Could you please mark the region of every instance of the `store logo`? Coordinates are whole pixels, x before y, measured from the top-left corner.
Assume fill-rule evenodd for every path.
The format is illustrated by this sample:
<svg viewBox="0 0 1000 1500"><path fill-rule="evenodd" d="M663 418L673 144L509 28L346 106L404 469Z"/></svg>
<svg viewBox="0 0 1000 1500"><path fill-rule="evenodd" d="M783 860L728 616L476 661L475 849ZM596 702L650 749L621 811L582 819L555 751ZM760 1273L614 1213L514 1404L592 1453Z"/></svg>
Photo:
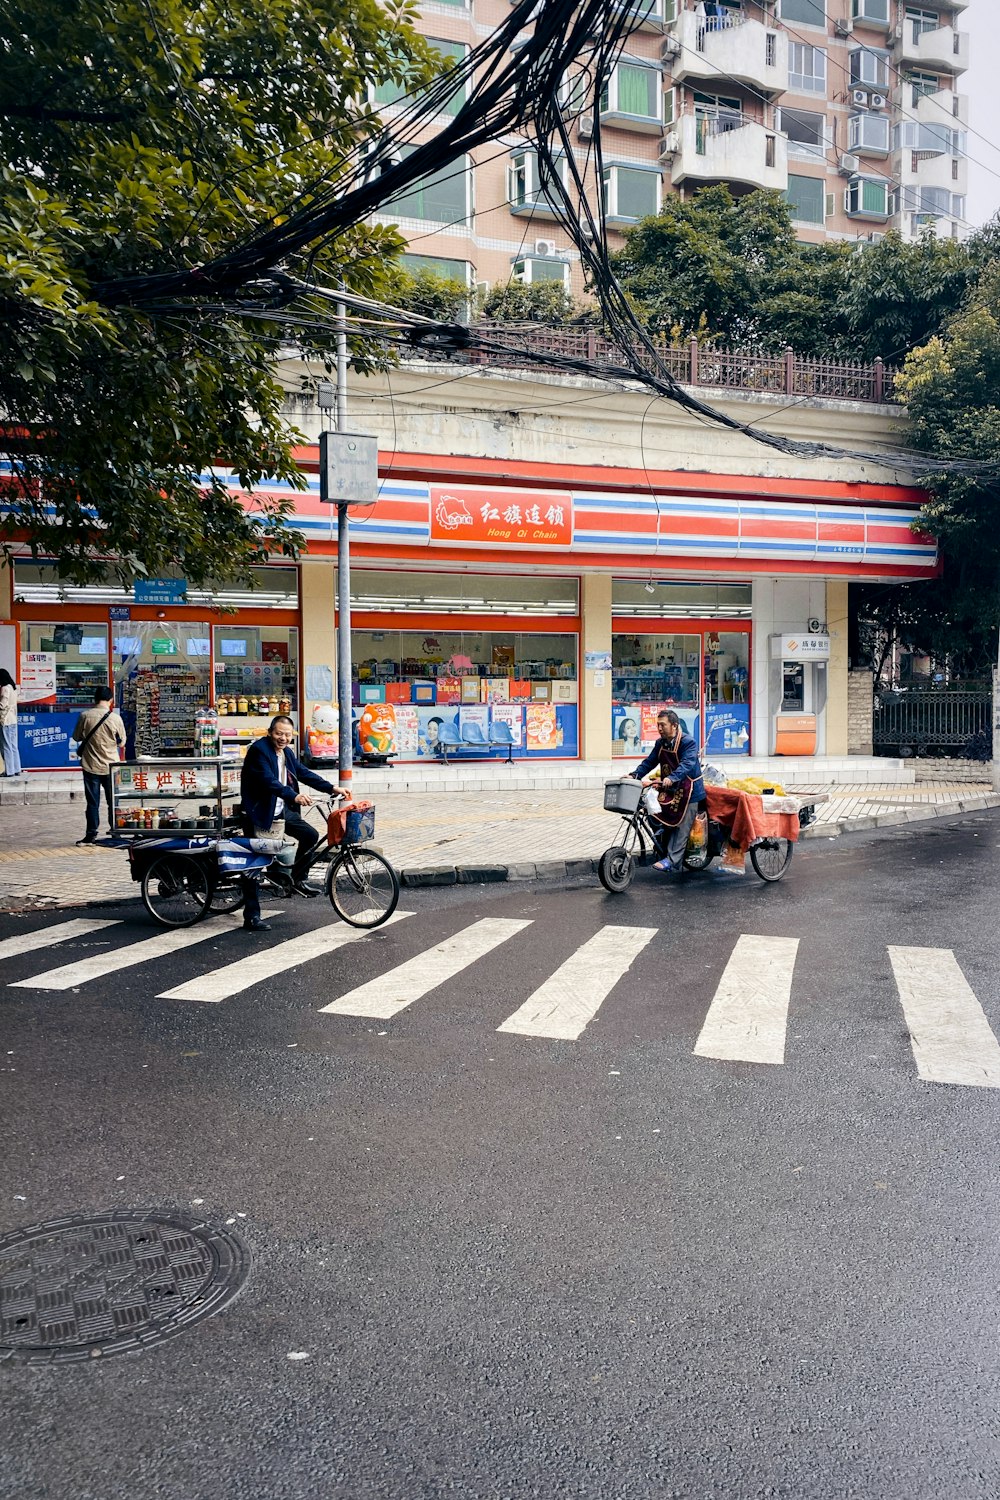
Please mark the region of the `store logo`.
<svg viewBox="0 0 1000 1500"><path fill-rule="evenodd" d="M446 531L454 531L464 526L473 526L473 519L467 508L464 499L448 495L442 495L436 506L436 518L439 525Z"/></svg>

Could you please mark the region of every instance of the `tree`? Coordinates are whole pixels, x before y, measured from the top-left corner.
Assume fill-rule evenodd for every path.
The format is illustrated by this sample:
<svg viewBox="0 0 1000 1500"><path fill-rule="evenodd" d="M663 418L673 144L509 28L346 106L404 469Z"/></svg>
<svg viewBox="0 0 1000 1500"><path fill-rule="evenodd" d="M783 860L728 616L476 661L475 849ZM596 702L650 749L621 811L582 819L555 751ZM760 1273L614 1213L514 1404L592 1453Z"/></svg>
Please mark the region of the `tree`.
<svg viewBox="0 0 1000 1500"><path fill-rule="evenodd" d="M246 491L270 474L295 486L301 482L290 452L296 434L281 417L282 390L270 370L275 350L289 337L280 319L168 305L142 312L101 304L94 289L115 278L197 267L328 186L379 121L357 103L379 79L409 90L432 77L442 62L412 27L412 0L204 0L198 8L179 0L11 0L0 21L0 302L5 328L0 350L0 417L15 470L0 523L0 550L26 534L34 554L55 557L60 575L80 583L99 577L112 561L123 577L174 567L195 582L241 576L270 553L294 555L302 539L287 526L288 504L259 498L251 515L223 483L203 477L214 463L231 466ZM306 268L313 282L383 296L402 240L391 228L362 225L312 249ZM297 335L322 358L328 355L329 335L297 326Z"/></svg>
<svg viewBox="0 0 1000 1500"><path fill-rule="evenodd" d="M500 322L515 322L530 321L551 324L567 323L576 313L574 300L561 281L547 280L527 284L517 280L495 285L486 295L481 305L481 315L484 319Z"/></svg>
<svg viewBox="0 0 1000 1500"><path fill-rule="evenodd" d="M942 576L933 582L865 592L856 601L862 618L893 630L904 647L922 649L942 659L950 657L958 673L980 677L996 658L996 634L1000 619L1000 483L960 472L925 478L932 495L922 513L921 524L938 539L943 563ZM908 356L896 389L909 414L908 442L919 450L941 457L972 458L1000 467L1000 259L986 259L980 279L962 310L946 323L944 330ZM991 241L988 237L972 246L973 254L988 254Z"/></svg>

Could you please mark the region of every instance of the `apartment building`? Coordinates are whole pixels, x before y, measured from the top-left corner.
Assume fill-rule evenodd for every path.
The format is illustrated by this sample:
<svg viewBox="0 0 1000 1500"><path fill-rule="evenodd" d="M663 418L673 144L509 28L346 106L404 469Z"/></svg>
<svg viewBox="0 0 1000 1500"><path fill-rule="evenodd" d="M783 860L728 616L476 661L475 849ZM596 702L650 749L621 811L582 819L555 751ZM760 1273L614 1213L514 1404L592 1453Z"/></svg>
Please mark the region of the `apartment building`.
<svg viewBox="0 0 1000 1500"><path fill-rule="evenodd" d="M958 87L968 63L969 38L958 26L968 0L721 0L618 0L634 19L634 30L599 99L604 164L600 183L592 169L593 100L572 64L567 69L563 107L572 121L573 153L592 194L600 194L613 243L631 225L659 209L666 193L689 194L708 184L726 182L737 194L770 187L786 194L801 241L872 239L893 227L909 240L927 231L956 239L965 235L967 100ZM579 256L554 218L530 140L506 137L419 183L379 215L397 224L408 242L407 263L475 284L556 279L573 291L583 290ZM425 0L419 27L446 56L462 57L509 13L507 0ZM401 108L398 93L388 86L374 96L388 123Z"/></svg>

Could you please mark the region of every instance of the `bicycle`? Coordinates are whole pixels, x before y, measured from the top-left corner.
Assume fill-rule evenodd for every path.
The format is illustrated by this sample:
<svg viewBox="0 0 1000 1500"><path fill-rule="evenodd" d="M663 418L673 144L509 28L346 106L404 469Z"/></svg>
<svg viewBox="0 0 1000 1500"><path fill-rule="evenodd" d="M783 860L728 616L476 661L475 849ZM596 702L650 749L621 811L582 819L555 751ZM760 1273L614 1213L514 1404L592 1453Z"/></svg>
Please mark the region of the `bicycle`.
<svg viewBox="0 0 1000 1500"><path fill-rule="evenodd" d="M243 901L242 879L251 878L286 898L295 894L290 865L281 839L244 837L233 830L231 837L167 837L136 840L128 849L132 878L140 883L143 902L151 917L161 925L173 928L189 926L211 914L218 915L237 910ZM374 835L374 807L332 797L317 800L312 806L326 806L326 829L307 857L305 875L321 862L328 861L323 890L340 918L353 927L371 929L386 922L397 906L400 888L397 873L381 853L365 846Z"/></svg>
<svg viewBox="0 0 1000 1500"><path fill-rule="evenodd" d="M653 820L645 805L644 788L638 781L627 779L606 783L604 808L622 815L622 827L620 839L601 855L598 866L598 875L602 885L611 893L622 893L632 884L636 866L663 857L665 830ZM788 838L766 837L751 842L748 852L753 871L763 882L774 883L783 877L791 861L794 845ZM727 827L705 814L707 824L704 841L699 845L690 840L683 861L684 870L701 872L723 853L729 841ZM798 812L799 827L806 827L813 819L813 804L802 803Z"/></svg>

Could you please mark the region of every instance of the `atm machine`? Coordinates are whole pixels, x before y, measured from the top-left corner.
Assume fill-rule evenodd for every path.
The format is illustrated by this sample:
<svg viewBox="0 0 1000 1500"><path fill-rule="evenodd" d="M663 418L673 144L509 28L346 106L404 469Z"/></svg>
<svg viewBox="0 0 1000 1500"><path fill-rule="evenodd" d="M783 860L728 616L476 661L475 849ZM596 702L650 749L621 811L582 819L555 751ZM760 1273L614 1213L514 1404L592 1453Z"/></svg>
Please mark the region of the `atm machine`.
<svg viewBox="0 0 1000 1500"><path fill-rule="evenodd" d="M823 750L828 666L830 656L830 637L826 633L800 632L770 636L769 710L771 717L771 753L775 755L812 756Z"/></svg>

